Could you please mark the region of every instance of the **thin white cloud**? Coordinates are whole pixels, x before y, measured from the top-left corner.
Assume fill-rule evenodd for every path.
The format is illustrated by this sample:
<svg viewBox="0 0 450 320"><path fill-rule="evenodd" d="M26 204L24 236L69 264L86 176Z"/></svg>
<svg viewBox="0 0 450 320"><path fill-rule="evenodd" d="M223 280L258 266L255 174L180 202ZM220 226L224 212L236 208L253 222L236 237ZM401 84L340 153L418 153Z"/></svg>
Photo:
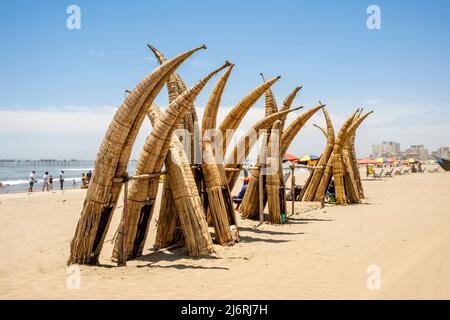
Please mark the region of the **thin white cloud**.
<svg viewBox="0 0 450 320"><path fill-rule="evenodd" d="M102 51L98 51L95 49L89 49L86 53L91 56L104 57L105 55L106 54Z"/></svg>

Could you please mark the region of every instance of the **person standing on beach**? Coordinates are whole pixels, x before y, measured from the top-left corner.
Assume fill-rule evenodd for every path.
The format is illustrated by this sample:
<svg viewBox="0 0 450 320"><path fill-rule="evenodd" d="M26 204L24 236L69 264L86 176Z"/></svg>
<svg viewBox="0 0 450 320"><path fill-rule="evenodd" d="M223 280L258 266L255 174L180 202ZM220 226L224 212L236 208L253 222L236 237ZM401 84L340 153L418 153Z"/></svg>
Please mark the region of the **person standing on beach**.
<svg viewBox="0 0 450 320"><path fill-rule="evenodd" d="M47 191L49 191L49 175L47 171L46 171L44 175L43 176L43 185L42 190L43 192L46 187Z"/></svg>
<svg viewBox="0 0 450 320"><path fill-rule="evenodd" d="M51 174L49 177L49 184L50 190L53 190L53 178Z"/></svg>
<svg viewBox="0 0 450 320"><path fill-rule="evenodd" d="M82 179L82 184L81 188L83 189L87 189L88 187L86 182L87 178L85 173L82 173L82 177L81 181Z"/></svg>
<svg viewBox="0 0 450 320"><path fill-rule="evenodd" d="M59 178L60 186L60 190L63 190L64 188L64 172L62 169L60 172Z"/></svg>
<svg viewBox="0 0 450 320"><path fill-rule="evenodd" d="M87 183L89 185L92 175L92 171L90 170L89 170L86 177Z"/></svg>
<svg viewBox="0 0 450 320"><path fill-rule="evenodd" d="M36 178L36 174L34 170L30 173L29 178L29 185L28 192L33 192L33 187L36 182L37 182Z"/></svg>

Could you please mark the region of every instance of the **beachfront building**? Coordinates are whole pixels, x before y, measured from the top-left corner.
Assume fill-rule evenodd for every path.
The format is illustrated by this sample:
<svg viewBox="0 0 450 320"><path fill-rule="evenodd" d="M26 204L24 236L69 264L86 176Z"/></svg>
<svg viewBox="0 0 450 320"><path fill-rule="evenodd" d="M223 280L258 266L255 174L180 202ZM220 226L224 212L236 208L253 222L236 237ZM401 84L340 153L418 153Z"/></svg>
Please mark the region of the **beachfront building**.
<svg viewBox="0 0 450 320"><path fill-rule="evenodd" d="M386 158L399 156L400 152L400 143L392 141L383 141L382 143L374 145L372 145L372 158L384 157Z"/></svg>
<svg viewBox="0 0 450 320"><path fill-rule="evenodd" d="M412 158L420 160L426 160L430 158L428 149L425 148L423 144L418 144L420 145L411 145L410 148L406 149L403 153L405 158Z"/></svg>
<svg viewBox="0 0 450 320"><path fill-rule="evenodd" d="M436 150L437 151L432 152L432 155L435 156L447 159L450 159L450 148L448 147L441 147Z"/></svg>

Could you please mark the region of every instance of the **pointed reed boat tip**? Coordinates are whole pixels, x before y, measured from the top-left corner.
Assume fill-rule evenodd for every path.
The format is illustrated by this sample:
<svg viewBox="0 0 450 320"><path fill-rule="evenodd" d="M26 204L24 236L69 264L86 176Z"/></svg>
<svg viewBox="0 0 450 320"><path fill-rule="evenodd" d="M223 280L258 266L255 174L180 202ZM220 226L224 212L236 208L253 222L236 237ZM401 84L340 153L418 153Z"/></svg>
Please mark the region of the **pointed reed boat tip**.
<svg viewBox="0 0 450 320"><path fill-rule="evenodd" d="M150 50L155 51L156 51L156 48L151 45L152 44L147 43L147 46Z"/></svg>

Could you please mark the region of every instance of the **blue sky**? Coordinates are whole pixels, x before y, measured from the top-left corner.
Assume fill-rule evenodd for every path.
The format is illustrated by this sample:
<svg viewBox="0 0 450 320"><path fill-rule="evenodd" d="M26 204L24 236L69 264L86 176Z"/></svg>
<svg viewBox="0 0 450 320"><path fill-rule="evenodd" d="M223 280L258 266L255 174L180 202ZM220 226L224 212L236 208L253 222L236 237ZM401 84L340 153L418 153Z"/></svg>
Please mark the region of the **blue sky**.
<svg viewBox="0 0 450 320"><path fill-rule="evenodd" d="M359 105L376 110L371 120L361 130L358 142L360 155L370 154L370 145L386 139L399 141L403 148L415 143L423 143L431 149L450 144L450 60L450 1L444 1L225 1L73 1L0 1L0 8L0 115L0 158L35 158L44 157L93 159L116 106L122 103L125 89L131 89L157 65L145 44L150 42L170 57L202 43L209 49L198 53L180 67L179 72L187 84L192 84L227 59L236 64L224 94L222 102L224 112L260 83L259 72L269 77L281 74L282 78L273 88L279 104L296 84L305 88L294 104L310 107L319 99L326 103L338 127L339 123ZM300 153L321 153L324 141L311 122L294 142L292 151ZM81 30L66 29L67 8L72 3L81 8ZM367 30L367 6L375 4L381 8L381 30ZM247 117L245 124L255 120L252 115L261 115L262 99ZM203 107L211 89L210 85L196 102ZM156 100L163 107L167 100L164 90ZM142 130L148 130L138 139L141 144L150 127L146 125ZM314 122L323 123L320 116Z"/></svg>

